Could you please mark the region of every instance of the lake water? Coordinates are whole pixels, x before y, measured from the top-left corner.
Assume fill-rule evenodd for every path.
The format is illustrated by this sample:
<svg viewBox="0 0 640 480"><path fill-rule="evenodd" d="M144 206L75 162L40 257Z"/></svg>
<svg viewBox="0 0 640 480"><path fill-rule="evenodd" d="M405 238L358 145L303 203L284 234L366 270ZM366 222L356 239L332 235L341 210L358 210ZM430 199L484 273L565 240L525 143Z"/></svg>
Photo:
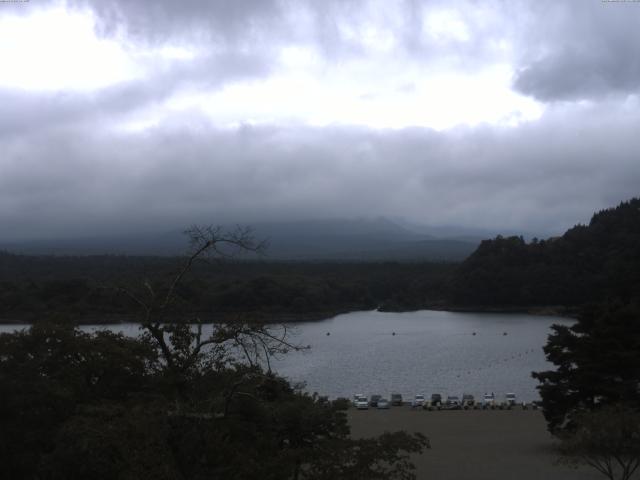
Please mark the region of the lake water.
<svg viewBox="0 0 640 480"><path fill-rule="evenodd" d="M355 393L390 395L394 391L408 399L417 393L451 395L473 394L477 398L486 392L494 392L500 400L506 392L515 392L520 400L530 401L539 398L530 372L551 368L542 351L552 324L572 324L572 320L555 317L519 314L471 313L425 311L394 313L372 311L343 314L323 321L295 323L292 332L292 342L302 345L311 345L311 350L290 353L272 362L273 369L294 382L306 382L306 390L335 398L339 396L351 397ZM139 331L135 323L106 326L92 326L82 327L91 330L106 328L135 336ZM2 325L0 331L13 331L17 326Z"/></svg>

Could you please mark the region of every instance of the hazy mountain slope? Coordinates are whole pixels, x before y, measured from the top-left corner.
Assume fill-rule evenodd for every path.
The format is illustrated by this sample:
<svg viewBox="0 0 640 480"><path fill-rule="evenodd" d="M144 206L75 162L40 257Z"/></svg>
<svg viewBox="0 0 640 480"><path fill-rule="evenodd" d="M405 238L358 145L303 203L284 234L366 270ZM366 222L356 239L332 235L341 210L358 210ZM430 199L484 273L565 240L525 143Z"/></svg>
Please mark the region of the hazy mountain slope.
<svg viewBox="0 0 640 480"><path fill-rule="evenodd" d="M319 260L409 260L414 259L461 260L472 252L478 242L464 240L435 238L429 235L414 232L384 218L372 219L342 220L313 220L290 222L264 222L253 225L255 238L268 241L267 257L272 259ZM187 239L179 230L156 234L142 234L118 237L55 239L8 243L0 246L9 251L30 254L85 255L90 254L175 255L183 253L187 246Z"/></svg>

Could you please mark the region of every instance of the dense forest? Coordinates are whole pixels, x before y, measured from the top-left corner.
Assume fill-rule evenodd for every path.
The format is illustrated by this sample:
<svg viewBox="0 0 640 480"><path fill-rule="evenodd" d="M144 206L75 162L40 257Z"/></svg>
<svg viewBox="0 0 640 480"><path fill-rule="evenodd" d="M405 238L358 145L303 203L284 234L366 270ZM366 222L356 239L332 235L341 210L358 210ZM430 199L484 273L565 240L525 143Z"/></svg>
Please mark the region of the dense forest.
<svg viewBox="0 0 640 480"><path fill-rule="evenodd" d="M449 284L449 299L453 305L464 306L577 306L590 302L596 302L614 298L626 301L640 298L640 199L636 198L612 208L595 213L588 225L576 225L560 237L543 240L534 239L528 243L521 237L500 237L482 242L476 251L457 268Z"/></svg>
<svg viewBox="0 0 640 480"><path fill-rule="evenodd" d="M280 320L307 318L321 318L339 312L378 308L393 310L408 310L421 308L444 298L446 279L456 265L448 263L395 263L391 262L353 263L346 262L338 263L243 261L237 259L217 262L197 261L190 277L180 285L174 310L199 316L204 321L232 318L240 313ZM0 318L6 321L37 321L43 317L62 316L80 321L118 321L138 311L134 302L121 292L123 288L136 290L146 281L159 285L166 283L179 268L184 259L167 257L92 256L82 257L25 256L3 253L0 257Z"/></svg>

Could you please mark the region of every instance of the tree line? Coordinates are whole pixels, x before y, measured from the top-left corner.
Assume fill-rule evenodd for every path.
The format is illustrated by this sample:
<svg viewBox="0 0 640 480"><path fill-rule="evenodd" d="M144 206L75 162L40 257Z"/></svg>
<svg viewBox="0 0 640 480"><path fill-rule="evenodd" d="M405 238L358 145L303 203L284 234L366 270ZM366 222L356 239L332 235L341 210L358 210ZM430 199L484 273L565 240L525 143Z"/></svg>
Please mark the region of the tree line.
<svg viewBox="0 0 640 480"><path fill-rule="evenodd" d="M450 278L448 291L450 302L455 305L494 306L524 306L547 305L579 306L587 303L604 301L614 298L627 302L640 298L640 199L635 198L609 209L595 213L588 225L576 225L560 237L527 242L521 237L501 237L481 242L477 250L458 267Z"/></svg>
<svg viewBox="0 0 640 480"><path fill-rule="evenodd" d="M310 263L247 261L237 258L216 261L214 266L200 258L194 263L192 275L179 285L176 302L177 311L188 311L208 321L231 318L236 314L249 314L280 318L302 318L306 315L327 316L340 312L378 308L393 310L407 310L423 308L431 303L439 301L445 296L445 279L455 266L448 263L399 263L395 262L367 263ZM72 317L79 322L92 322L130 316L136 312L137 305L119 291L119 286L135 284L141 278L147 278L150 283L163 283L180 264L181 258L101 256L93 257L32 257L0 252L0 318L34 322L52 316Z"/></svg>

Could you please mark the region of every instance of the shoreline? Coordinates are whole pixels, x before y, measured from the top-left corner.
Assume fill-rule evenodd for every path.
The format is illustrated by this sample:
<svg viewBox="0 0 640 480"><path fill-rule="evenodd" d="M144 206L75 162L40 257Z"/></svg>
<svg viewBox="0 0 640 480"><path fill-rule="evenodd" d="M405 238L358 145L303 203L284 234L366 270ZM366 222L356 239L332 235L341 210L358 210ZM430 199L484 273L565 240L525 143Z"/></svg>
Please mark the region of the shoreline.
<svg viewBox="0 0 640 480"><path fill-rule="evenodd" d="M434 304L424 308L430 310L466 313L517 313L539 316L555 316L573 319L577 318L580 306L547 305L543 306L477 306L470 306L448 305Z"/></svg>
<svg viewBox="0 0 640 480"><path fill-rule="evenodd" d="M205 316L202 311L179 316L183 318L200 318L202 324L229 323L250 319L254 322L268 324L314 322L324 321L339 315L356 312L361 310L353 310L340 309L301 313L285 312L278 313L256 312L227 312L215 314L206 313L206 320L201 319ZM578 312L578 307L553 306L508 306L462 306L435 304L422 308L402 310L375 309L371 310L387 313L405 313L426 310L466 313L526 314L537 316L554 316L571 319L575 319ZM69 323L74 323L78 325L102 325L134 323L140 323L138 314L91 314L83 315L73 314L68 317ZM38 321L33 315L23 316L18 315L14 317L0 317L0 325L30 325ZM57 318L64 318L64 315L56 315Z"/></svg>
<svg viewBox="0 0 640 480"><path fill-rule="evenodd" d="M246 320L250 320L257 323L271 324L276 323L293 323L323 321L339 315L354 312L359 310L332 310L326 311L299 313L276 313L254 312L226 312L215 314L204 314L200 312L190 313L179 316L180 319L193 319L200 318L202 324L231 323ZM58 314L55 318L79 325L112 325L132 323L140 323L140 315L130 314L93 314L81 315L75 314L67 316ZM39 320L33 315L28 316L0 317L0 325L31 325ZM172 319L171 315L166 315L167 320ZM178 320L176 315L173 319Z"/></svg>

